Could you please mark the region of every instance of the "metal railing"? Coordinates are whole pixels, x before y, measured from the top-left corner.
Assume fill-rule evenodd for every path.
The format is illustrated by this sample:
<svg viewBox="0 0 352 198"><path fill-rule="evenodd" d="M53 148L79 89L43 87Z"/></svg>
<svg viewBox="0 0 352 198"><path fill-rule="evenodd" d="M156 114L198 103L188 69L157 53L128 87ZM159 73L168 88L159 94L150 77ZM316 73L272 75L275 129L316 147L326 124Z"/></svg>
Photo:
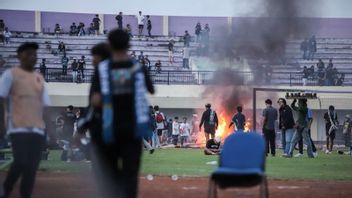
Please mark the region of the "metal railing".
<svg viewBox="0 0 352 198"><path fill-rule="evenodd" d="M254 72L245 72L233 71L234 80L232 80L233 84L240 85L279 85L296 86L303 85L303 72L273 72L269 74L268 73ZM213 84L221 81L218 76L214 77L215 71L172 71L162 71L158 72L153 70L149 72L154 84L163 84L168 85L172 84L195 85L200 85ZM91 83L94 73L94 69L89 69L74 71L70 69L50 68L43 70L36 68L36 71L42 73L46 81L49 82L76 83ZM307 79L307 86L319 86L326 85L325 82L319 82L315 74ZM342 85L352 85L352 73L343 72L338 74L345 74L345 80ZM4 68L0 68L0 74L6 69Z"/></svg>

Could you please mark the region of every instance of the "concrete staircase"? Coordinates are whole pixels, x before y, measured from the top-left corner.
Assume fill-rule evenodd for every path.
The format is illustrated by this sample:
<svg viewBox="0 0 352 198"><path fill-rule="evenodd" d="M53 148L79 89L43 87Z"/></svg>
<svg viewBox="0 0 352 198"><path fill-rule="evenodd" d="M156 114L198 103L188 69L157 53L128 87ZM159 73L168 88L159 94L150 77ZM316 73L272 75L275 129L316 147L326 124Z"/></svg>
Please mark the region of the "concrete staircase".
<svg viewBox="0 0 352 198"><path fill-rule="evenodd" d="M94 36L82 36L82 37L63 35L58 36L48 35L44 35L22 34L21 37L16 37L11 39L11 43L7 45L0 45L0 53L6 62L5 66L10 66L18 64L18 60L16 57L16 50L19 45L25 42L37 42L40 47L38 51L38 66L39 68L40 59L45 58L48 68L62 68L61 62L62 54L58 55L53 55L52 50L58 50L57 49L58 45L61 40L66 44L66 54L70 60L69 65L74 58L78 59L83 55L86 57L87 69L93 68L91 62L90 50L93 45L106 40L106 35ZM132 38L131 47L130 51L135 51L137 56L143 51L144 55L148 55L153 67L157 60L161 61L163 70L184 70L182 67L182 57L183 41L181 41L181 37L159 37L161 36L152 38L144 37L139 38L137 37ZM175 63L171 65L168 60L168 51L167 44L172 38L175 42ZM51 46L51 51L46 47Z"/></svg>

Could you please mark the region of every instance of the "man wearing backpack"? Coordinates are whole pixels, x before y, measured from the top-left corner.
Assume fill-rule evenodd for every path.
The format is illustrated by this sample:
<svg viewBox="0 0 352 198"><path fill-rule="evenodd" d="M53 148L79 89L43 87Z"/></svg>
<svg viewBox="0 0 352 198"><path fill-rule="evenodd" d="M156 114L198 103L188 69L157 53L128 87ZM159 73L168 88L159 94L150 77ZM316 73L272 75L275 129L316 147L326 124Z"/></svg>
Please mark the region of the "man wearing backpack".
<svg viewBox="0 0 352 198"><path fill-rule="evenodd" d="M166 119L163 113L159 111L159 106L154 106L155 116L156 126L157 136L158 134L160 144L162 144L162 137L163 131L165 128L165 123Z"/></svg>
<svg viewBox="0 0 352 198"><path fill-rule="evenodd" d="M204 123L204 129L206 141L207 143L209 139L209 135L211 135L211 139L214 139L215 137L215 132L218 126L218 118L216 112L211 109L211 104L206 104L205 107L206 107L206 111L203 113L200 125L199 126L199 131L201 131L202 126Z"/></svg>

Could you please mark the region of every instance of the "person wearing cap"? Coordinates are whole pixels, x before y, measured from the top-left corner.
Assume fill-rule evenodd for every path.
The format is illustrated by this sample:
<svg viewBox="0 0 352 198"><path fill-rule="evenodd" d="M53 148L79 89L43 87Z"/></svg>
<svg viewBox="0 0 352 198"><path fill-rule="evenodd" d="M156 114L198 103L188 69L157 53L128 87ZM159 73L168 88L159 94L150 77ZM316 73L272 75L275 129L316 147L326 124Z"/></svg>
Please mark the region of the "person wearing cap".
<svg viewBox="0 0 352 198"><path fill-rule="evenodd" d="M219 155L221 151L220 148L221 140L222 139L218 136L213 139L211 139L206 142L206 146L204 150L204 154L207 155Z"/></svg>
<svg viewBox="0 0 352 198"><path fill-rule="evenodd" d="M325 128L326 130L326 154L331 154L333 148L335 136L336 136L336 132L335 132L339 123L336 111L335 112L335 107L332 105L330 105L329 108L328 113L327 111L324 115L324 117L326 124Z"/></svg>
<svg viewBox="0 0 352 198"><path fill-rule="evenodd" d="M9 105L6 109L7 119L7 134L10 138L12 145L13 160L6 177L3 185L4 191L4 195L0 195L4 197L9 197L18 179L21 178L20 193L21 197L31 197L35 181L36 172L40 163L41 155L45 141L45 128L48 116L44 111L50 102L47 90L43 76L35 71L34 67L37 61L37 56L38 44L33 42L26 42L19 46L17 50L17 54L20 64L5 71L0 78L0 133L4 133L4 116L5 110L4 106L5 102Z"/></svg>
<svg viewBox="0 0 352 198"><path fill-rule="evenodd" d="M208 142L210 134L212 140L213 139L215 138L215 132L218 126L218 118L216 112L211 109L211 104L206 104L205 107L206 107L206 111L203 112L201 120L199 127L199 130L200 132L204 123L204 130L205 134L206 142Z"/></svg>

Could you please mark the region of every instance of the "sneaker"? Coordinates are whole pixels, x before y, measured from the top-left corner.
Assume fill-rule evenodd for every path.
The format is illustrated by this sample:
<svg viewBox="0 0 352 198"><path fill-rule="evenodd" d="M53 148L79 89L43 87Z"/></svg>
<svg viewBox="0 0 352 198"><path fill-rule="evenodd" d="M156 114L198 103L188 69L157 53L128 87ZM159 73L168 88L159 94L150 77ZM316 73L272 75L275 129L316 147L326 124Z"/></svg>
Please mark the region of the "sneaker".
<svg viewBox="0 0 352 198"><path fill-rule="evenodd" d="M326 150L325 153L328 154L329 154L329 150Z"/></svg>
<svg viewBox="0 0 352 198"><path fill-rule="evenodd" d="M328 154L332 154L331 150L330 152L329 150Z"/></svg>
<svg viewBox="0 0 352 198"><path fill-rule="evenodd" d="M303 154L299 153L298 152L297 154L293 156L296 158L303 157Z"/></svg>
<svg viewBox="0 0 352 198"><path fill-rule="evenodd" d="M314 159L315 158L319 155L318 154L317 152L313 152Z"/></svg>
<svg viewBox="0 0 352 198"><path fill-rule="evenodd" d="M293 157L289 154L283 154L282 156L286 158L290 158Z"/></svg>

